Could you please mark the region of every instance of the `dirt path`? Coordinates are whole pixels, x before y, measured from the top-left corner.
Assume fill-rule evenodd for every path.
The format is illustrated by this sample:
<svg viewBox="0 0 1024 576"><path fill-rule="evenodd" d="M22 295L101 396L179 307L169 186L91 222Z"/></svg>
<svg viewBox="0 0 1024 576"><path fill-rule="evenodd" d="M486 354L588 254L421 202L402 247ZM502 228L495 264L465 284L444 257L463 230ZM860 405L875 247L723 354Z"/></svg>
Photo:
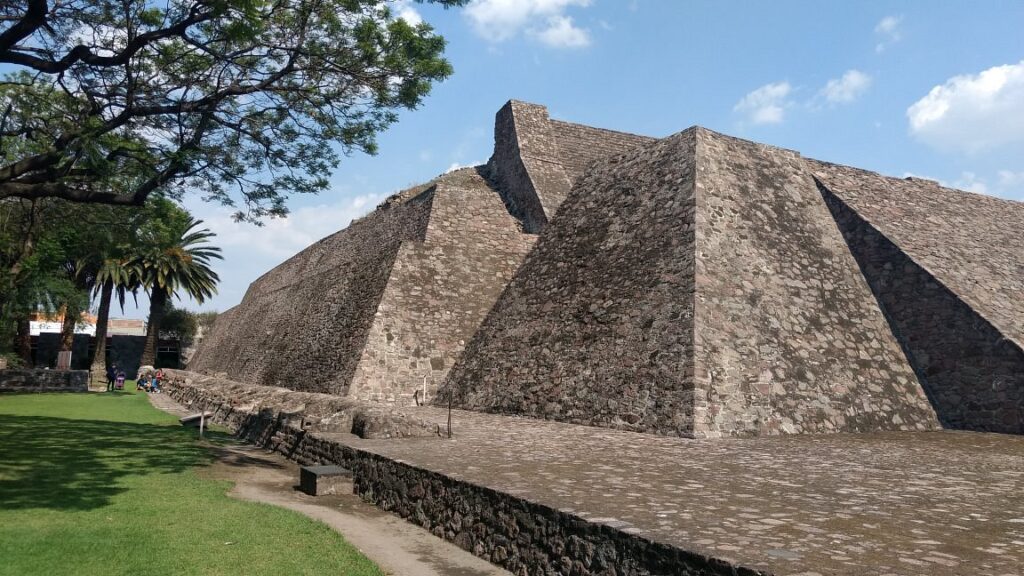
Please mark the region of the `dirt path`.
<svg viewBox="0 0 1024 576"><path fill-rule="evenodd" d="M327 524L340 533L353 545L388 573L397 576L509 576L507 572L442 539L436 537L423 529L373 507L352 494L312 497L296 490L299 474L297 465L278 454L245 444L214 447L218 460L205 472L212 477L231 481L236 484L229 494L237 498L285 507ZM151 402L158 408L177 415L185 413L182 407L165 395L150 395Z"/></svg>

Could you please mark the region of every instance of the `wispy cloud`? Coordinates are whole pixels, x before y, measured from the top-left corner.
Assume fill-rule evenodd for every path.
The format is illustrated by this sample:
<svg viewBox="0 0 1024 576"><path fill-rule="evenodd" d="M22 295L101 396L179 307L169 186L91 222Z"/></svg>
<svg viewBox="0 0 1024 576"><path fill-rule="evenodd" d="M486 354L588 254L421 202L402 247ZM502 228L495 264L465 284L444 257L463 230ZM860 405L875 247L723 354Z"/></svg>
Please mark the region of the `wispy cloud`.
<svg viewBox="0 0 1024 576"><path fill-rule="evenodd" d="M523 33L552 48L581 48L589 45L591 41L589 30L576 25L572 17L566 13L571 8L584 8L591 5L591 0L473 0L465 9L466 16L475 32L489 42L498 43L511 39Z"/></svg>
<svg viewBox="0 0 1024 576"><path fill-rule="evenodd" d="M581 48L590 45L591 41L587 31L575 26L571 17L567 16L551 16L545 28L533 31L532 34L538 38L545 45L556 48Z"/></svg>
<svg viewBox="0 0 1024 576"><path fill-rule="evenodd" d="M901 28L903 17L899 15L889 15L882 18L875 27L874 31L877 42L875 48L876 53L882 53L890 46L898 42L902 39L902 30Z"/></svg>
<svg viewBox="0 0 1024 576"><path fill-rule="evenodd" d="M869 89L872 83L872 78L867 74L855 69L851 69L845 72L840 78L830 79L819 93L829 104L846 104L854 102Z"/></svg>
<svg viewBox="0 0 1024 576"><path fill-rule="evenodd" d="M792 89L787 81L765 84L745 95L734 107L734 111L742 115L746 121L755 124L778 124L784 121L786 109L792 105L789 96Z"/></svg>

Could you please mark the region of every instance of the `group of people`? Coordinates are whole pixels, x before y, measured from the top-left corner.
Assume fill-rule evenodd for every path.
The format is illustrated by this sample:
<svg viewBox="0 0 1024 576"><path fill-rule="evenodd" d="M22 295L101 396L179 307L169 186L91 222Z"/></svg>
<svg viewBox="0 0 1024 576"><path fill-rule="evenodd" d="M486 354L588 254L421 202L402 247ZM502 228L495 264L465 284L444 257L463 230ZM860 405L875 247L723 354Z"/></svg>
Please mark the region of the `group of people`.
<svg viewBox="0 0 1024 576"><path fill-rule="evenodd" d="M157 369L155 372L151 373L140 374L140 375L136 382L136 390L145 390L146 392L157 393L161 392L160 384L164 377L163 369Z"/></svg>
<svg viewBox="0 0 1024 576"><path fill-rule="evenodd" d="M136 390L143 390L147 392L157 393L161 392L161 383L165 377L163 370L159 369L152 371L147 366L147 370L140 370L136 382ZM107 383L107 391L123 390L126 377L126 373L115 364L112 364L107 367L106 373Z"/></svg>

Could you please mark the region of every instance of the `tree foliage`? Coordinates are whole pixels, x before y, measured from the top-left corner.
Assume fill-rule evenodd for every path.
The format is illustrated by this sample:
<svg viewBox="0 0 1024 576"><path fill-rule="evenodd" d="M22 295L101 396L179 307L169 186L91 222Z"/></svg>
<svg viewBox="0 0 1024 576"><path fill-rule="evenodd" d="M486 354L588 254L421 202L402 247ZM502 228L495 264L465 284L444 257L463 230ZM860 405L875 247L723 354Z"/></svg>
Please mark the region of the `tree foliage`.
<svg viewBox="0 0 1024 576"><path fill-rule="evenodd" d="M339 160L338 152L376 151L375 135L395 121L399 110L417 108L432 85L452 72L443 56L444 40L424 23L413 26L394 16L385 1L369 0L25 0L0 3L0 62L19 68L0 82L0 198L61 198L73 201L141 206L155 192L178 195L187 189L199 190L208 198L239 207L236 217L252 220L285 213L288 195L321 191ZM463 5L466 0L428 0L446 6Z"/></svg>

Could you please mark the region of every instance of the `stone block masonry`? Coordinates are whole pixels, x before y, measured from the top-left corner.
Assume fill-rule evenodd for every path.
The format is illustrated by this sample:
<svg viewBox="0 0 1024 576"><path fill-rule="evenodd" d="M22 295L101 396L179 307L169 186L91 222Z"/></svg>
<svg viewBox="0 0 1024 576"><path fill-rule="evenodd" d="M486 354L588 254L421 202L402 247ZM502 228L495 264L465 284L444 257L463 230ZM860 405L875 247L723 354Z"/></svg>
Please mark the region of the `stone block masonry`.
<svg viewBox="0 0 1024 576"><path fill-rule="evenodd" d="M349 397L411 405L417 392L422 404L435 396L437 388L535 240L535 236L522 233L516 221L505 211L500 198L473 168L452 172L437 183L424 241L403 243L393 265L348 392Z"/></svg>
<svg viewBox="0 0 1024 576"><path fill-rule="evenodd" d="M317 422L316 415L335 409L338 401L322 395L282 391L267 393L258 387L177 371L169 371L171 378L164 390L173 398L195 410L210 410L215 422L227 426L243 438L305 465L337 464L351 471L354 492L364 499L520 576L539 574L576 574L582 576L649 576L673 574L683 576L767 576L766 572L745 568L723 559L646 539L600 519L590 521L568 512L532 501L527 495L515 495L380 455L356 445L357 438L349 433L325 431L321 425L304 426L307 418ZM238 391L247 391L244 398L262 397L261 410L238 406ZM295 398L302 398L301 411L295 412ZM435 437L430 443L450 441ZM391 415L409 419L399 411Z"/></svg>
<svg viewBox="0 0 1024 576"><path fill-rule="evenodd" d="M88 392L89 371L85 370L7 369L0 369L0 392Z"/></svg>
<svg viewBox="0 0 1024 576"><path fill-rule="evenodd" d="M191 409L207 408L244 437L306 465L338 464L352 471L354 489L361 497L517 574L620 575L791 574L943 576L1018 574L1024 552L1016 543L1024 536L1024 499L1018 485L1024 469L1024 437L951 431L773 436L738 439L694 440L572 425L558 422L454 410L452 416L454 439L431 437L363 439L347 433L303 428L299 416L240 421L228 395L203 397L222 405L202 404L196 395ZM448 410L431 407L404 407L393 410L444 426ZM319 401L304 401L306 415L317 413ZM331 397L292 392L298 397Z"/></svg>
<svg viewBox="0 0 1024 576"><path fill-rule="evenodd" d="M391 199L365 218L356 221L343 231L319 241L260 278L251 285L241 304L219 319L189 365L193 370L228 374L231 378L258 384L345 395L356 369L378 304L386 286L392 266L403 242L424 239L435 189L430 186L411 189Z"/></svg>
<svg viewBox="0 0 1024 576"><path fill-rule="evenodd" d="M949 428L1024 434L1024 352L923 267L905 254L889 239L822 185L821 190L857 260L944 426Z"/></svg>
<svg viewBox="0 0 1024 576"><path fill-rule="evenodd" d="M683 435L693 434L693 247L695 130L651 145L644 153L617 157L582 177L568 198L447 378L444 399L450 394L456 406L562 420L568 422Z"/></svg>
<svg viewBox="0 0 1024 576"><path fill-rule="evenodd" d="M739 436L794 433L930 429L939 423L846 246L799 155L694 128L602 162L581 177L447 379L443 395L460 407L662 434L702 437Z"/></svg>
<svg viewBox="0 0 1024 576"><path fill-rule="evenodd" d="M834 222L802 157L796 153L699 129L697 150L695 363L696 367L695 432L700 437L742 436L789 433L862 432L877 430L920 430L938 427L936 417Z"/></svg>

